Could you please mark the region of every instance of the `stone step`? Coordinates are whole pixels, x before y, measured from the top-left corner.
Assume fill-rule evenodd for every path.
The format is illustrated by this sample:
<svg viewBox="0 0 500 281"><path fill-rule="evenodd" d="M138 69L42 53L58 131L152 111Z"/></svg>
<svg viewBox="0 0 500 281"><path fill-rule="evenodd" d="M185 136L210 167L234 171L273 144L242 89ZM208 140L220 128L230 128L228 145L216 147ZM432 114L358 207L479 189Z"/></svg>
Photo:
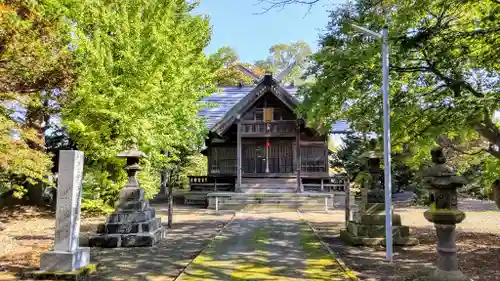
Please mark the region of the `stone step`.
<svg viewBox="0 0 500 281"><path fill-rule="evenodd" d="M242 180L242 184L291 184L289 185L297 184L297 181L295 180L291 181L287 180L283 180L279 179L275 180L271 180L265 179L267 180L262 180L258 179L260 180L252 180L250 181L246 180Z"/></svg>
<svg viewBox="0 0 500 281"><path fill-rule="evenodd" d="M306 202L323 203L324 201L323 199L309 198L233 198L229 199L219 200L219 203L236 202L251 202L264 203L268 202L273 203L278 202Z"/></svg>
<svg viewBox="0 0 500 281"><path fill-rule="evenodd" d="M287 184L242 184L241 187L251 188L249 187L264 188L268 187L271 188L277 188L288 187L292 188L298 186L295 184L291 184L285 183Z"/></svg>
<svg viewBox="0 0 500 281"><path fill-rule="evenodd" d="M219 209L230 209L232 210L240 208L243 206L253 205L260 206L266 206L266 212L269 207L277 207L281 209L285 208L290 209L302 209L315 211L319 210L323 211L325 208L324 201L324 197L317 197L314 195L302 195L292 192L286 194L279 194L273 195L273 193L261 194L247 194L249 193L236 194L229 198L220 197L218 203ZM334 207L333 200L329 197L328 207ZM209 208L215 208L215 200L210 204Z"/></svg>
<svg viewBox="0 0 500 281"><path fill-rule="evenodd" d="M283 210L298 209L302 211L324 211L324 205L318 202L314 203L310 203L304 202L305 203L295 202L284 202L279 204L275 203L264 203L250 202L242 203L237 202L233 203L227 203L219 205L219 210L231 210L240 209L246 207L249 205L257 205L262 208L261 211L264 210L267 212L272 212L272 210ZM258 212L259 208L256 209Z"/></svg>
<svg viewBox="0 0 500 281"><path fill-rule="evenodd" d="M247 194L252 194L269 193L294 193L295 191L295 189L249 189L244 191Z"/></svg>

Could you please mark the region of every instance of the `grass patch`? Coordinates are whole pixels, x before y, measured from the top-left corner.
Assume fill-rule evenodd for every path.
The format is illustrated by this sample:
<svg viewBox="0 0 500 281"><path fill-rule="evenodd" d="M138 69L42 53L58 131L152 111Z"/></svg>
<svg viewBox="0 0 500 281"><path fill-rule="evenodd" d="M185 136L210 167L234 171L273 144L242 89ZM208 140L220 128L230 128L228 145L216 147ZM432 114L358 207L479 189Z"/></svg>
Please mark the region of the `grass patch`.
<svg viewBox="0 0 500 281"><path fill-rule="evenodd" d="M269 240L269 230L266 224L266 227L258 228L251 234L251 238L248 244L248 251L253 253L245 257L246 259L244 263L238 263L231 275L230 281L259 280L267 280L272 270L268 265L268 257L269 253L267 247Z"/></svg>
<svg viewBox="0 0 500 281"><path fill-rule="evenodd" d="M228 245L228 237L224 236L216 236L204 250L194 259L189 267L190 269L185 271L182 275L184 276L179 280L186 281L209 280L218 280L220 276L219 270L216 268L222 268L227 266L228 261L216 261L215 258L218 253L223 249L227 249Z"/></svg>
<svg viewBox="0 0 500 281"><path fill-rule="evenodd" d="M304 262L305 266L305 273L309 280L325 281L338 280L349 280L347 275L342 268L337 262L321 244L321 243L317 238L314 233L305 222L302 222L300 228L301 228L300 237L301 245L305 258Z"/></svg>

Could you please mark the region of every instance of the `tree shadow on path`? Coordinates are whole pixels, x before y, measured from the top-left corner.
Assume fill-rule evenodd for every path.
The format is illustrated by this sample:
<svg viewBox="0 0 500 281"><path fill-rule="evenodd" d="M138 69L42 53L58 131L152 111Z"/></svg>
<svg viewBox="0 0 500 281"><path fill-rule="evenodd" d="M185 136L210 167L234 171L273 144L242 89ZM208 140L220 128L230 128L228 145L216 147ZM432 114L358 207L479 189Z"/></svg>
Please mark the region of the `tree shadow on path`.
<svg viewBox="0 0 500 281"><path fill-rule="evenodd" d="M172 228L167 230L166 238L153 247L142 248L117 248L113 249L101 248L91 248L91 262L99 263L98 274L93 280L172 280L177 277L190 261L196 257L199 253L228 221L230 217L222 217L219 219L192 221L174 223Z"/></svg>

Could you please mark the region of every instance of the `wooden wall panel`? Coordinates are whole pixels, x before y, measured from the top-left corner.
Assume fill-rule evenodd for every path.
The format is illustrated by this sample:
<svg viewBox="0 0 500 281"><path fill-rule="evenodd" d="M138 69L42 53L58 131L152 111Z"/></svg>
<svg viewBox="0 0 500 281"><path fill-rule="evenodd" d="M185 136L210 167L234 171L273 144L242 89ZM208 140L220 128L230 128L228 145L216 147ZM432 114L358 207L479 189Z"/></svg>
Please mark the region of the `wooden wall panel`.
<svg viewBox="0 0 500 281"><path fill-rule="evenodd" d="M224 146L212 146L210 153L210 174L236 174L236 145L226 145Z"/></svg>

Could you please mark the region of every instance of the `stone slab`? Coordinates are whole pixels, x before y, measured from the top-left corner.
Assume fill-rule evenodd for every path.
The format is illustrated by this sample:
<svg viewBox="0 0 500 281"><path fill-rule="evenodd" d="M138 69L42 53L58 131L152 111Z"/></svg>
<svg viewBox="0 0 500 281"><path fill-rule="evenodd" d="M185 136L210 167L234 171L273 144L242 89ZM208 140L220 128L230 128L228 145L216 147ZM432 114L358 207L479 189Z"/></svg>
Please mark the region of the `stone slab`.
<svg viewBox="0 0 500 281"><path fill-rule="evenodd" d="M46 280L55 280L78 281L88 281L95 280L94 276L97 272L97 264L90 264L86 266L74 271L69 272L55 271L36 271L26 272L22 273L21 279Z"/></svg>
<svg viewBox="0 0 500 281"><path fill-rule="evenodd" d="M161 226L149 232L132 233L124 234L119 233L107 234L98 235L90 237L89 242L89 247L115 248L122 247L145 247L152 246L159 242L161 239L165 238L166 230ZM156 218L155 222L159 224L160 218Z"/></svg>
<svg viewBox="0 0 500 281"><path fill-rule="evenodd" d="M102 234L123 234L136 233L140 232L139 227L139 223L117 223L115 224L102 224L98 225L97 232L97 233Z"/></svg>
<svg viewBox="0 0 500 281"><path fill-rule="evenodd" d="M135 233L148 232L153 231L160 227L161 227L161 218L154 218L147 221L136 223L109 223L99 224L97 229L97 233L102 234L126 234Z"/></svg>
<svg viewBox="0 0 500 281"><path fill-rule="evenodd" d="M145 247L152 246L156 244L165 237L166 232L163 227L157 229L153 232L134 234L122 235L122 241L121 247Z"/></svg>
<svg viewBox="0 0 500 281"><path fill-rule="evenodd" d="M383 203L360 203L360 209L359 207L360 212L371 214L382 214L384 211L385 213L385 204Z"/></svg>
<svg viewBox="0 0 500 281"><path fill-rule="evenodd" d="M144 211L148 209L149 209L149 201L146 199L139 201L124 201L120 202L120 201L117 202L116 207L117 211Z"/></svg>
<svg viewBox="0 0 500 281"><path fill-rule="evenodd" d="M134 223L145 222L150 220L155 217L155 209L153 208L149 208L149 209L142 211L138 211L122 212L111 214L107 219L107 223Z"/></svg>
<svg viewBox="0 0 500 281"><path fill-rule="evenodd" d="M385 237L366 237L356 236L352 233L345 229L340 231L340 239L346 243L355 246L368 246L385 245ZM414 246L419 244L418 238L410 237L393 237L393 245L398 246Z"/></svg>
<svg viewBox="0 0 500 281"><path fill-rule="evenodd" d="M121 239L122 235L120 234L109 234L107 235L99 235L91 236L88 241L89 247L114 248L116 248L121 246Z"/></svg>
<svg viewBox="0 0 500 281"><path fill-rule="evenodd" d="M124 188L120 190L119 195L119 201L142 201L144 198L144 190L140 188L133 188L127 187L129 188Z"/></svg>
<svg viewBox="0 0 500 281"><path fill-rule="evenodd" d="M82 248L77 248L77 250L73 252L61 252L57 251L42 253L40 259L40 271L60 271L69 272L77 270L88 265L90 261L90 248L86 247L80 247Z"/></svg>
<svg viewBox="0 0 500 281"><path fill-rule="evenodd" d="M345 242L351 245L358 246L366 245L367 246L381 245L382 241L386 239L382 238L377 238L359 237L354 235L350 232L344 229L340 231L340 239Z"/></svg>
<svg viewBox="0 0 500 281"><path fill-rule="evenodd" d="M434 272L426 274L415 279L413 280L416 281L472 281L472 279L471 279L466 276L460 271L445 271L437 269Z"/></svg>
<svg viewBox="0 0 500 281"><path fill-rule="evenodd" d="M368 225L353 223L352 222L348 224L348 231L356 236L367 237L377 238L375 237L385 237L385 225ZM411 234L408 226L393 226L393 237L407 237Z"/></svg>
<svg viewBox="0 0 500 281"><path fill-rule="evenodd" d="M353 221L358 224L371 225L385 225L386 214L366 214L358 212L354 213L354 217ZM401 226L402 224L401 216L398 214L393 213L392 216L392 222L393 226Z"/></svg>

